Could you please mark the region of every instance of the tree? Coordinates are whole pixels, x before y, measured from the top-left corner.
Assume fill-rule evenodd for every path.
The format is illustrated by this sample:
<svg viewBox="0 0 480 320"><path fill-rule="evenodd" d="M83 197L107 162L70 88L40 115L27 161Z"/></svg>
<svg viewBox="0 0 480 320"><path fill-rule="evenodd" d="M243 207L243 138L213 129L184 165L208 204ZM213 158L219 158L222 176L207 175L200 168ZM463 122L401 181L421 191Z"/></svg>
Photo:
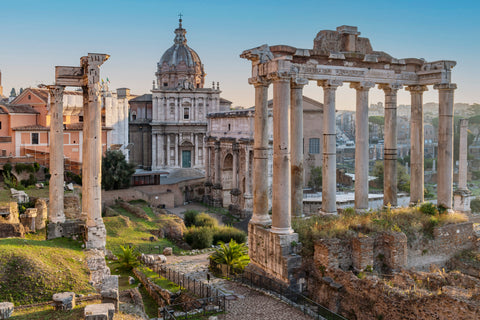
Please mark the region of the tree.
<svg viewBox="0 0 480 320"><path fill-rule="evenodd" d="M248 254L248 249L244 243L238 244L235 240L231 239L228 245L220 241L220 248L216 249L214 253L210 257L211 260L218 264L225 264L228 266L228 270L234 273L243 271L250 261Z"/></svg>
<svg viewBox="0 0 480 320"><path fill-rule="evenodd" d="M405 167L398 162L397 163L397 188L399 191L410 192L410 177L407 172ZM384 165L383 161L376 161L374 166L372 170L372 175L376 177L376 182L377 186L383 189L384 179Z"/></svg>
<svg viewBox="0 0 480 320"><path fill-rule="evenodd" d="M102 159L102 187L106 190L114 190L129 187L132 174L135 173L134 164L127 163L124 155L121 151L115 150L107 150L105 155Z"/></svg>
<svg viewBox="0 0 480 320"><path fill-rule="evenodd" d="M312 167L310 173L310 179L308 183L308 185L309 187L315 189L313 190L317 190L321 189L322 185L322 167L317 167Z"/></svg>
<svg viewBox="0 0 480 320"><path fill-rule="evenodd" d="M124 270L132 270L132 269L140 264L138 258L140 254L136 249L134 246L124 246L120 245L120 248L122 252L118 255L118 260L120 264L120 268Z"/></svg>

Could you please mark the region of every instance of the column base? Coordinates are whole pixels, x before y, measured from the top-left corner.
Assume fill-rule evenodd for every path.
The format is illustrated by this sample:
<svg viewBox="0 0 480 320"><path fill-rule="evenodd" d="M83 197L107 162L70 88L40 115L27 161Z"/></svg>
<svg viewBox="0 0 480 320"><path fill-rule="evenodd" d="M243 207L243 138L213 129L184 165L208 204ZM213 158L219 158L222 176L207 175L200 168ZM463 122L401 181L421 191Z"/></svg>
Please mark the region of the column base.
<svg viewBox="0 0 480 320"><path fill-rule="evenodd" d="M106 240L106 234L107 234L105 226L103 223L99 223L95 226L91 226L87 227L86 240L86 249L92 249L105 250Z"/></svg>
<svg viewBox="0 0 480 320"><path fill-rule="evenodd" d="M294 232L294 230L293 229L289 227L290 228L282 228L272 227L271 230L272 233L286 235L293 234Z"/></svg>
<svg viewBox="0 0 480 320"><path fill-rule="evenodd" d="M354 209L357 214L363 214L368 213L370 209L368 208L356 208Z"/></svg>
<svg viewBox="0 0 480 320"><path fill-rule="evenodd" d="M470 205L470 199L471 193L472 192L467 189L463 189L465 190L456 190L454 193L454 210L460 212L466 213L470 213L471 212Z"/></svg>
<svg viewBox="0 0 480 320"><path fill-rule="evenodd" d="M338 212L337 211L331 212L327 212L322 209L319 210L319 215L338 215Z"/></svg>
<svg viewBox="0 0 480 320"><path fill-rule="evenodd" d="M253 216L249 223L256 225L262 225L264 226L271 225L272 222L270 217L267 213L267 215L258 216L254 215Z"/></svg>

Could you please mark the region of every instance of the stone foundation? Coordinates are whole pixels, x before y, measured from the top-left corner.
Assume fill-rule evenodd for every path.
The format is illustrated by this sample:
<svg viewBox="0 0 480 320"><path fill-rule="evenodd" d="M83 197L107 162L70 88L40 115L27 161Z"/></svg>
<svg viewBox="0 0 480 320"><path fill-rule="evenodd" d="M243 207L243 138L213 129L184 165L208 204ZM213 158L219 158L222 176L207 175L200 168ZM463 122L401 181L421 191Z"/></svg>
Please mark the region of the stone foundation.
<svg viewBox="0 0 480 320"><path fill-rule="evenodd" d="M35 224L36 230L40 230L45 228L46 226L46 222L48 218L48 208L45 199L37 199L35 203L35 207L37 211L37 214L35 220Z"/></svg>
<svg viewBox="0 0 480 320"><path fill-rule="evenodd" d="M89 249L100 249L104 250L105 249L106 241L106 229L102 220L101 224L97 222L97 226L87 227L86 240L86 248Z"/></svg>
<svg viewBox="0 0 480 320"><path fill-rule="evenodd" d="M52 223L51 221L47 226L47 240L63 237L71 238L76 237L82 237L85 233L85 225L83 221L75 220L68 220L64 222Z"/></svg>
<svg viewBox="0 0 480 320"><path fill-rule="evenodd" d="M115 308L113 304L109 303L103 303L101 304L95 304L87 305L84 310L84 319L87 320L113 320L115 311Z"/></svg>
<svg viewBox="0 0 480 320"><path fill-rule="evenodd" d="M19 237L24 238L25 236L25 230L23 225L19 223L1 223L0 221L0 238Z"/></svg>
<svg viewBox="0 0 480 320"><path fill-rule="evenodd" d="M278 234L274 233L268 228L250 223L248 229L249 255L253 266L259 268L267 273L271 276L283 282L293 286L297 285L294 276L295 271L301 266L301 257L296 253L296 249L299 244L298 234L294 233L286 235Z"/></svg>
<svg viewBox="0 0 480 320"><path fill-rule="evenodd" d="M100 292L102 299L102 303L109 303L113 304L115 308L115 312L118 312L119 308L119 292L118 275L108 275L103 278L103 279Z"/></svg>
<svg viewBox="0 0 480 320"><path fill-rule="evenodd" d="M456 190L454 193L454 210L457 211L465 213L469 213L471 212L470 205L470 200L471 192L468 190Z"/></svg>
<svg viewBox="0 0 480 320"><path fill-rule="evenodd" d="M52 299L54 302L54 309L57 310L72 310L75 306L75 293L73 292L62 292L64 293L60 293L54 294Z"/></svg>
<svg viewBox="0 0 480 320"><path fill-rule="evenodd" d="M36 225L37 209L35 208L27 208L25 212L25 213L19 215L20 221L24 227L26 232L35 232L36 230Z"/></svg>
<svg viewBox="0 0 480 320"><path fill-rule="evenodd" d="M104 253L103 251L94 249L85 250L86 260L87 266L90 272L90 282L97 290L101 290L101 285L102 287L103 280L106 276L110 276L110 270L106 264Z"/></svg>

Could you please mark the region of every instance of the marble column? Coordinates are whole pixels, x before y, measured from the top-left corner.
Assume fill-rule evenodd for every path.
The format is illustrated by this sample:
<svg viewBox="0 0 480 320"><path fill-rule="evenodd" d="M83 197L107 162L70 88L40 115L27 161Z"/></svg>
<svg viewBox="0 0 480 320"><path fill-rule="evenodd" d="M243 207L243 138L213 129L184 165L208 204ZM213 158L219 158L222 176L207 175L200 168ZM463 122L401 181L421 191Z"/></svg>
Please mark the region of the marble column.
<svg viewBox="0 0 480 320"><path fill-rule="evenodd" d="M48 220L52 223L61 223L65 222L64 205L64 153L63 130L63 98L64 86L49 86L50 100L50 171L51 175L49 183L49 201Z"/></svg>
<svg viewBox="0 0 480 320"><path fill-rule="evenodd" d="M459 153L459 158L458 181L458 189L467 189L467 168L468 144L467 140L468 136L468 119L461 119L459 125L460 123L460 130Z"/></svg>
<svg viewBox="0 0 480 320"><path fill-rule="evenodd" d="M177 134L175 134L175 147L174 145L175 153L175 167L178 167L179 165L179 147L178 149L179 143L179 135Z"/></svg>
<svg viewBox="0 0 480 320"><path fill-rule="evenodd" d="M342 85L342 82L337 80L327 80L323 81L318 81L318 85L322 86L324 91L324 104L323 127L323 147L322 188L322 212L325 214L337 214L336 203L336 130L335 107L335 93L337 88Z"/></svg>
<svg viewBox="0 0 480 320"><path fill-rule="evenodd" d="M157 134L153 133L152 136L152 161L151 170L156 170L157 166Z"/></svg>
<svg viewBox="0 0 480 320"><path fill-rule="evenodd" d="M232 182L232 189L238 189L238 163L239 149L237 143L234 142L232 145L233 159L233 163Z"/></svg>
<svg viewBox="0 0 480 320"><path fill-rule="evenodd" d="M290 234L294 232L291 226L291 171L290 148L290 114L289 110L290 98L290 85L291 79L287 77L278 76L273 79L273 172L272 195L272 225L271 232L281 234Z"/></svg>
<svg viewBox="0 0 480 320"><path fill-rule="evenodd" d="M350 87L356 89L356 108L355 131L355 210L362 211L368 210L369 204L368 199L369 187L368 183L369 163L369 134L368 111L368 99L369 89L376 85L372 82L359 82L355 83L351 83Z"/></svg>
<svg viewBox="0 0 480 320"><path fill-rule="evenodd" d="M167 139L166 159L166 166L169 167L170 167L171 159L171 135L169 134L168 133L166 137Z"/></svg>
<svg viewBox="0 0 480 320"><path fill-rule="evenodd" d="M195 158L194 156L195 161L194 165L191 167L198 167L199 163L199 159L198 154L199 150L198 145L198 134L194 133L194 140L195 148L194 146Z"/></svg>
<svg viewBox="0 0 480 320"><path fill-rule="evenodd" d="M83 164L83 176L89 177L86 184L82 181L82 203L87 203L87 234L86 249L104 249L106 242L106 230L102 219L101 196L101 181L102 139L100 85L100 67L110 56L103 54L89 54L87 59L88 91L88 110L87 119L84 118L84 122L88 124L84 130L84 138L87 143L85 150L86 160Z"/></svg>
<svg viewBox="0 0 480 320"><path fill-rule="evenodd" d="M291 123L290 131L291 151L291 209L292 215L299 217L303 217L303 195L304 173L303 160L304 156L303 151L303 86L309 83L307 79L297 79L291 82L291 101L290 105Z"/></svg>
<svg viewBox="0 0 480 320"><path fill-rule="evenodd" d="M260 78L256 79L250 79L249 83L254 85L255 89L255 104L254 127L254 148L253 171L253 214L250 221L252 224L267 225L271 223L271 219L268 213L268 149L269 145L268 128L268 90L269 82L263 79Z"/></svg>
<svg viewBox="0 0 480 320"><path fill-rule="evenodd" d="M439 113L438 146L438 162L437 185L437 204L451 210L452 208L453 186L453 121L454 107L453 103L454 99L454 91L457 87L456 84L445 83L447 84L438 84L433 87L439 91Z"/></svg>
<svg viewBox="0 0 480 320"><path fill-rule="evenodd" d="M396 84L383 84L378 87L384 91L385 95L385 118L384 126L385 130L384 135L384 206L390 205L396 208L397 204L397 91L403 86Z"/></svg>
<svg viewBox="0 0 480 320"><path fill-rule="evenodd" d="M411 92L411 109L410 132L411 143L410 160L410 204L424 203L424 131L423 108L423 92L428 90L425 85L417 85L415 86L409 86L405 89Z"/></svg>
<svg viewBox="0 0 480 320"><path fill-rule="evenodd" d="M245 180L244 201L244 209L245 215L250 215L252 212L253 203L252 188L251 184L252 182L252 173L250 161L250 152L251 152L249 147L246 147L245 169Z"/></svg>
<svg viewBox="0 0 480 320"><path fill-rule="evenodd" d="M210 147L208 147L206 148L207 152L206 153L204 152L205 165L206 181L212 182L211 176L210 159Z"/></svg>
<svg viewBox="0 0 480 320"><path fill-rule="evenodd" d="M220 141L216 141L215 144L215 157L214 164L215 180L214 184L218 186L219 185L221 185L221 164L220 166L221 160L221 146Z"/></svg>
<svg viewBox="0 0 480 320"><path fill-rule="evenodd" d="M157 137L158 143L158 155L157 157L159 160L160 161L156 164L163 168L165 165L165 155L164 140L164 136L163 134L159 134Z"/></svg>

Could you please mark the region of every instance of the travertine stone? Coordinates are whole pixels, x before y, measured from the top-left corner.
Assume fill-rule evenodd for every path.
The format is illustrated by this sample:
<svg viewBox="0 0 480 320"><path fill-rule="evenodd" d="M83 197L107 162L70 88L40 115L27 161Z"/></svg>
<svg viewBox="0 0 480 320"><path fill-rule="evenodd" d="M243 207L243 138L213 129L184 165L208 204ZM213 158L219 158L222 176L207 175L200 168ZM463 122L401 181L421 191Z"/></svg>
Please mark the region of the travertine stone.
<svg viewBox="0 0 480 320"><path fill-rule="evenodd" d="M303 217L303 186L304 180L303 155L303 89L304 85L308 84L308 80L299 78L291 82L291 101L290 105L291 121L290 130L291 152L291 200L292 198L291 207L292 216Z"/></svg>
<svg viewBox="0 0 480 320"><path fill-rule="evenodd" d="M451 210L452 208L453 186L453 121L454 107L453 103L454 97L454 91L457 87L456 84L438 84L433 87L439 91L439 114L438 147L438 162L437 185L437 204Z"/></svg>
<svg viewBox="0 0 480 320"><path fill-rule="evenodd" d="M50 97L50 109L49 111L51 116L50 133L50 172L51 174L49 190L49 200L50 205L49 212L49 221L55 223L61 223L65 222L65 218L63 205L64 195L64 154L63 149L64 145L63 128L63 98L64 86L49 86Z"/></svg>
<svg viewBox="0 0 480 320"><path fill-rule="evenodd" d="M401 85L395 84L383 84L378 87L385 92L385 132L384 165L384 206L390 205L396 207L397 205L397 92L401 87Z"/></svg>
<svg viewBox="0 0 480 320"><path fill-rule="evenodd" d="M102 303L100 304L91 304L86 306L84 310L84 319L87 320L113 320L115 312L115 307L113 304L109 303Z"/></svg>
<svg viewBox="0 0 480 320"><path fill-rule="evenodd" d="M427 91L427 87L422 85L410 86L405 89L411 92L411 123L410 128L411 142L410 163L411 167L410 194L410 203L413 204L422 203L424 200L424 136L423 113L423 92Z"/></svg>
<svg viewBox="0 0 480 320"><path fill-rule="evenodd" d="M35 207L37 210L37 215L35 219L35 222L36 230L40 230L45 228L46 224L47 223L45 223L48 218L48 210L47 206L46 201L45 199L37 199L35 203Z"/></svg>
<svg viewBox="0 0 480 320"><path fill-rule="evenodd" d="M290 121L289 116L290 88L290 78L284 77L278 77L273 80L273 173L272 196L272 232L282 234L290 234L294 232L291 226L291 199L290 154L289 127Z"/></svg>
<svg viewBox="0 0 480 320"><path fill-rule="evenodd" d="M52 299L54 302L54 306L55 310L72 310L75 306L75 293L73 292L64 292L62 293L58 293L54 294Z"/></svg>
<svg viewBox="0 0 480 320"><path fill-rule="evenodd" d="M322 212L326 214L337 214L336 205L336 127L335 114L336 110L335 101L335 95L337 87L342 85L342 82L337 80L336 81L329 80L325 81L318 81L318 85L322 86L324 90L324 107L323 128L324 150L323 148L322 187Z"/></svg>
<svg viewBox="0 0 480 320"><path fill-rule="evenodd" d="M369 135L368 112L368 93L370 88L374 87L374 82L362 82L360 83L351 83L350 87L356 89L356 109L355 142L355 210L364 210L368 209L368 182L369 160L369 145L368 141Z"/></svg>
<svg viewBox="0 0 480 320"><path fill-rule="evenodd" d="M468 164L467 160L468 154L467 140L468 128L468 119L460 119L460 133L459 156L459 165L458 178L459 176L458 187L454 194L454 210L462 212L471 212L470 205L470 199L471 193L467 187L467 168Z"/></svg>
<svg viewBox="0 0 480 320"><path fill-rule="evenodd" d="M255 117L254 121L255 133L254 141L253 182L253 215L250 223L257 224L266 225L272 222L268 214L268 146L269 142L268 137L268 89L269 83L263 79L256 79L256 81L250 81L255 87Z"/></svg>
<svg viewBox="0 0 480 320"><path fill-rule="evenodd" d="M14 304L10 302L1 302L0 305L0 319L6 319L10 318L13 313L14 309Z"/></svg>
<svg viewBox="0 0 480 320"><path fill-rule="evenodd" d="M115 307L115 312L118 312L119 306L119 292L118 275L108 275L103 278L103 279L100 293L102 298L102 303L110 303L114 305Z"/></svg>

